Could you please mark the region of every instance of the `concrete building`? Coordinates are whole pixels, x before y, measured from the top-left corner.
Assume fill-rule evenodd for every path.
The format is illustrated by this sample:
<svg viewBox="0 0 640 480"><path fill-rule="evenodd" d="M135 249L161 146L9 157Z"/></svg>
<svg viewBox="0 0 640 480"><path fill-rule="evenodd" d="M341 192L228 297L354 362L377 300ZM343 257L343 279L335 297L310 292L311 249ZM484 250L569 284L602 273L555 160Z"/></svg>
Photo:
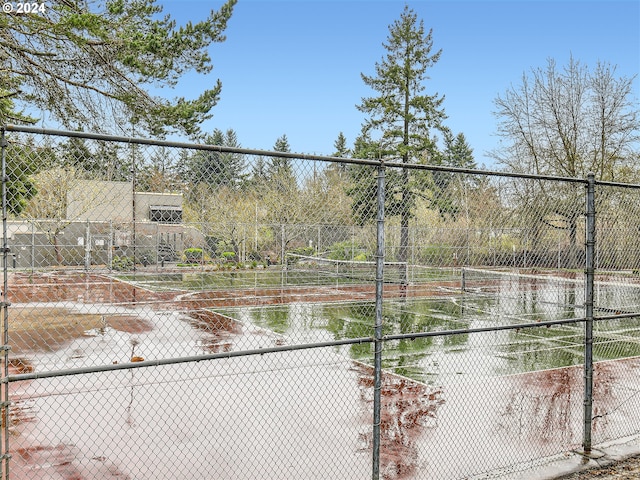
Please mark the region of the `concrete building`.
<svg viewBox="0 0 640 480"><path fill-rule="evenodd" d="M135 257L137 263L161 263L177 259L183 248L185 228L182 222L182 194L133 192L131 182L92 181L78 180L67 194L66 219L19 221L10 222L8 230L8 241L11 251L8 266L19 268L34 268L54 266L72 266L111 265L115 257Z"/></svg>

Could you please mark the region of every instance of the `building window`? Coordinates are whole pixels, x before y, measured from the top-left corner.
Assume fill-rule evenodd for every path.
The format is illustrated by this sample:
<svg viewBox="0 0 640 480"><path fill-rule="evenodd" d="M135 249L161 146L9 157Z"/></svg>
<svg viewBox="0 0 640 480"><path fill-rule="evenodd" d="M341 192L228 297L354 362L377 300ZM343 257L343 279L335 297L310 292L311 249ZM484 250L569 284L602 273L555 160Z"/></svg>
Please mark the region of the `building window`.
<svg viewBox="0 0 640 480"><path fill-rule="evenodd" d="M149 215L149 220L153 222L168 223L182 223L182 208L179 206L172 206L164 205L162 206L150 206Z"/></svg>

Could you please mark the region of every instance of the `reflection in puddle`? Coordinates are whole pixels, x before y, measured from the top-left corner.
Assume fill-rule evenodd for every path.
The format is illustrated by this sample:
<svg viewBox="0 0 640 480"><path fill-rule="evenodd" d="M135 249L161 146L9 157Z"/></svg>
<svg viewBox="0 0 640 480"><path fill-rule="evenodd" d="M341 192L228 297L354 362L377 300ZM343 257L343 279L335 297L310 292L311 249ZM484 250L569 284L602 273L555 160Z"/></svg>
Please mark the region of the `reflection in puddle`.
<svg viewBox="0 0 640 480"><path fill-rule="evenodd" d="M501 432L517 438L537 442L579 446L582 440L583 431L582 420L584 392L583 368L576 366L549 370L511 377L514 383L498 427ZM627 371L627 360L614 363L606 362L594 364L592 433L596 436L600 435L609 436L609 413L618 409L628 398L620 397L616 389L625 383L620 373L625 371L629 377L634 374Z"/></svg>
<svg viewBox="0 0 640 480"><path fill-rule="evenodd" d="M384 479L404 479L413 477L419 465L419 454L416 440L427 430L438 426L437 410L445 402L442 390L417 383L409 379L393 375L386 374L382 376L381 395L380 442L380 470ZM374 381L372 368L355 363L354 369L357 373L361 400L364 404L364 410L368 415L372 411ZM370 423L359 436L365 450L371 451L373 438Z"/></svg>
<svg viewBox="0 0 640 480"><path fill-rule="evenodd" d="M575 410L582 402L583 386L581 382L582 372L579 368L564 368L545 371L520 377L510 396L506 407L503 413L500 429L503 433L537 442L560 442L564 444L574 444L579 441L580 431L574 433L572 414L579 418L580 409Z"/></svg>
<svg viewBox="0 0 640 480"><path fill-rule="evenodd" d="M90 479L97 480L105 479L120 480L131 480L130 476L120 471L118 467L104 456L94 456L90 458L86 458L77 446L61 443L56 445L41 445L16 449L14 455L14 461L12 465L11 477L19 480L36 478L58 478L68 480L86 480Z"/></svg>
<svg viewBox="0 0 640 480"><path fill-rule="evenodd" d="M242 332L241 326L233 319L219 313L204 309L188 311L188 315L191 325L202 332L202 336L197 342L198 346L207 353L220 353L232 351L233 343L230 338Z"/></svg>

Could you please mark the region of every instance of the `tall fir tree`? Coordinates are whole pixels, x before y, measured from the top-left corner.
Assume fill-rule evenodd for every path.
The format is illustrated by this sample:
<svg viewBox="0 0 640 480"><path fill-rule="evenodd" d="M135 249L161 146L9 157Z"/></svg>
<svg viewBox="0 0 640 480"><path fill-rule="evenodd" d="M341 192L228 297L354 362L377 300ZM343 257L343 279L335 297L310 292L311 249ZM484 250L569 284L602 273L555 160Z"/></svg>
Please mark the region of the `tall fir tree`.
<svg viewBox="0 0 640 480"><path fill-rule="evenodd" d="M437 94L429 95L425 93L425 83L428 79L427 71L440 59L441 50L433 52L432 30L425 34L424 22L418 19L414 11L405 5L402 15L389 28L388 42L383 45L388 54L375 67L375 76L361 75L365 84L379 95L362 99L358 109L369 116L363 124L363 134L370 136L378 135L377 145L381 156L397 158L404 164L416 163L420 160L428 162L438 155L437 138L433 135L434 131L445 132L443 122L446 117L442 106L444 97ZM396 187L395 198L399 198L396 209L387 213L400 215L400 243L397 260L406 264L408 258L409 224L416 195L412 189L409 168L401 171L401 178ZM401 282L407 283L408 266L401 273Z"/></svg>
<svg viewBox="0 0 640 480"><path fill-rule="evenodd" d="M332 156L336 157L345 158L351 156L351 151L347 145L347 140L343 132L340 132L337 138L334 143L334 151ZM337 172L341 175L347 170L347 164L343 163L332 163L329 170Z"/></svg>
<svg viewBox="0 0 640 480"><path fill-rule="evenodd" d="M187 181L194 185L207 185L210 189L214 190L222 186L236 188L240 186L244 178L243 172L245 167L245 160L243 154L222 152L211 150L197 150L191 157L185 165L183 175ZM214 146L223 146L235 148L241 148L236 133L232 128L223 133L220 129L215 129L212 134L206 135L204 144Z"/></svg>
<svg viewBox="0 0 640 480"><path fill-rule="evenodd" d="M268 180L272 187L281 192L289 191L295 186L296 181L291 159L283 157L272 157L268 166L267 171ZM277 139L274 145L273 150L277 152L287 153L291 152L289 143L286 134L284 134Z"/></svg>
<svg viewBox="0 0 640 480"><path fill-rule="evenodd" d="M452 183L464 183L463 188L467 186L473 186L468 184L473 182L473 177L466 176L463 180L460 175L446 172L436 171L431 172L433 194L430 199L433 205L440 213L444 219L448 215L455 218L460 209L460 200L459 196L460 192L453 191ZM469 146L463 133L459 133L455 137L450 131L446 131L444 137L444 150L435 163L456 168L475 169L477 165L474 159L473 153L473 149ZM458 178L458 182L453 181Z"/></svg>
<svg viewBox="0 0 640 480"><path fill-rule="evenodd" d="M350 156L351 152L347 145L347 140L343 132L340 132L337 138L334 143L334 152L332 156L344 158Z"/></svg>

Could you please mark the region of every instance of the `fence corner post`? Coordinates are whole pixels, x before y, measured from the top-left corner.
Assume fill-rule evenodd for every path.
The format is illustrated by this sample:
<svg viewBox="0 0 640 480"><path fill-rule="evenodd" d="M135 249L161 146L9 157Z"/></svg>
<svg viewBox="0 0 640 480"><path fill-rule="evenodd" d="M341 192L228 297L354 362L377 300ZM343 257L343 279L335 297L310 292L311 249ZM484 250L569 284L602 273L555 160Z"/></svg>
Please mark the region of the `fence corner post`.
<svg viewBox="0 0 640 480"><path fill-rule="evenodd" d="M591 435L592 431L593 399L593 333L594 311L594 279L595 269L594 265L595 251L595 177L593 173L589 173L587 179L586 210L586 238L585 261L585 307L584 368L584 418L583 449L585 453L590 453L592 448L592 440Z"/></svg>

